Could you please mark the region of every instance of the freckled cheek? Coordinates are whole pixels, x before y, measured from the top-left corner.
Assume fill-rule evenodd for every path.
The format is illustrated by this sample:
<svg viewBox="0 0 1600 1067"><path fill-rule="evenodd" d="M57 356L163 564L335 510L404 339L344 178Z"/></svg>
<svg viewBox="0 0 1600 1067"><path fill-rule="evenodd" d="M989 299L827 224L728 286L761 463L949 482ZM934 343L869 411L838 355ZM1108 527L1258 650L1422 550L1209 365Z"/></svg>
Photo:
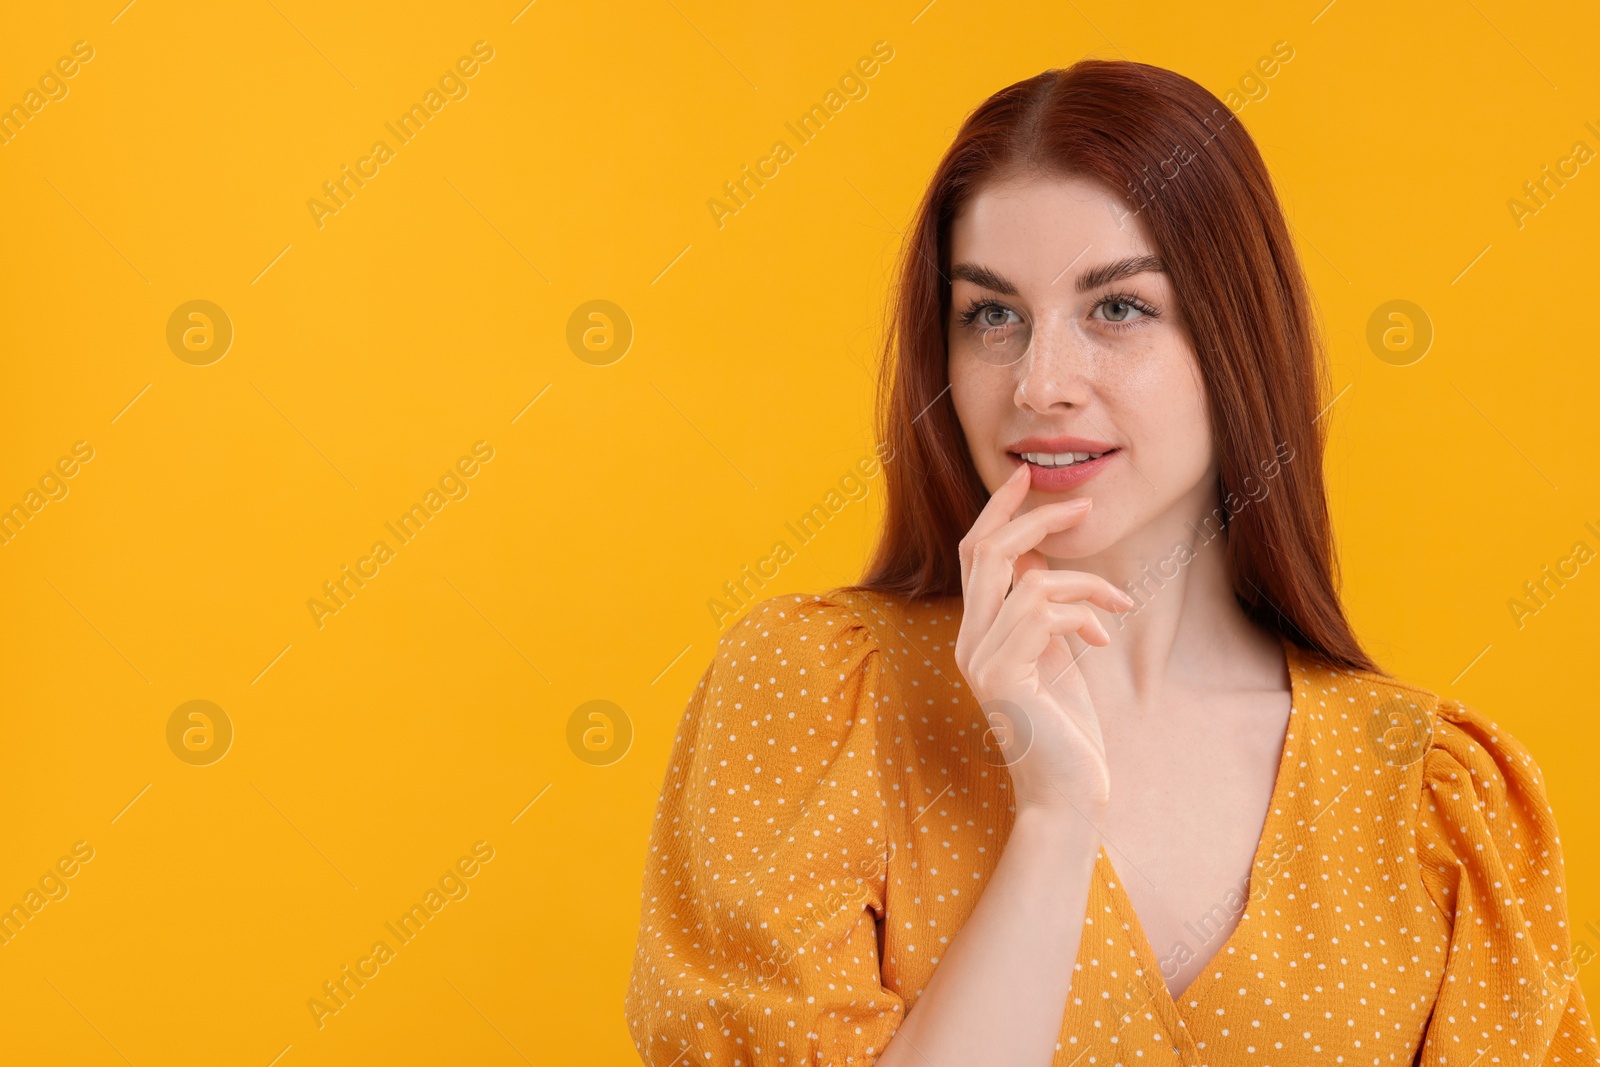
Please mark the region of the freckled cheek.
<svg viewBox="0 0 1600 1067"><path fill-rule="evenodd" d="M1152 419L1184 417L1195 407L1189 394L1193 391L1185 376L1173 374L1168 369L1150 365L1125 363L1108 369L1099 382L1100 390L1108 402L1124 409L1140 413Z"/></svg>
<svg viewBox="0 0 1600 1067"><path fill-rule="evenodd" d="M960 360L952 360L949 365L950 397L969 449L986 482L996 477L1003 479L1010 471L1001 471L995 453L1000 444L1007 417L1013 406L1015 380L1003 374L987 373L970 373L970 368L963 370Z"/></svg>
<svg viewBox="0 0 1600 1067"><path fill-rule="evenodd" d="M1098 391L1107 408L1115 412L1116 422L1127 441L1139 452L1193 455L1194 450L1208 450L1210 430L1204 387L1194 362L1168 353L1146 352L1103 363L1097 381Z"/></svg>
<svg viewBox="0 0 1600 1067"><path fill-rule="evenodd" d="M963 365L964 361L952 360L949 369L951 400L963 425L971 436L982 430L992 429L1003 419L1015 388L1015 382L1007 376L993 373L973 373L971 368Z"/></svg>

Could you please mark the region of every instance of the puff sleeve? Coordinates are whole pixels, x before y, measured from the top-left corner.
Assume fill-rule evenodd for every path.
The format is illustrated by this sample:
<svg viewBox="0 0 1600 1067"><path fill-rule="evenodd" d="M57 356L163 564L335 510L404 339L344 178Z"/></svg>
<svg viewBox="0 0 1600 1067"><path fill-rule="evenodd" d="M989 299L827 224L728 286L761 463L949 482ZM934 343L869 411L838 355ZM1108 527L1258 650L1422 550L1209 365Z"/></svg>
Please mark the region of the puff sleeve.
<svg viewBox="0 0 1600 1067"><path fill-rule="evenodd" d="M651 1067L698 1064L737 1067L873 1064L907 1010L901 997L881 984L879 940L887 878L888 813L876 751L880 713L890 720L885 664L870 631L847 601L819 596L780 596L761 601L724 634L678 725L647 848L637 944L624 1008L635 1047Z"/></svg>
<svg viewBox="0 0 1600 1067"><path fill-rule="evenodd" d="M1538 767L1527 749L1477 710L1446 699L1438 707L1433 737L1424 757L1417 849L1424 888L1451 926L1442 984L1416 1063L1428 1067L1506 1064L1597 1064L1600 1055L1572 953L1560 839Z"/></svg>

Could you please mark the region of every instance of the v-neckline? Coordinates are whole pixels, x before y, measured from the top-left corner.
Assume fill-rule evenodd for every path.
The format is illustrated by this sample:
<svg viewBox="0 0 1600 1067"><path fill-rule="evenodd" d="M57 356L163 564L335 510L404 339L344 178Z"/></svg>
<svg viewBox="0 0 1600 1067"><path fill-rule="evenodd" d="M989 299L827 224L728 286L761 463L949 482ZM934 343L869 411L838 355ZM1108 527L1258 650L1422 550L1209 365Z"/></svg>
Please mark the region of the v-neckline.
<svg viewBox="0 0 1600 1067"><path fill-rule="evenodd" d="M1150 1005L1175 1039L1184 1042L1192 1056L1198 1054L1184 1020L1187 1014L1178 1002L1186 999L1198 1008L1215 983L1215 972L1226 965L1226 957L1240 940L1255 913L1261 886L1256 872L1265 868L1265 858L1276 846L1277 825L1291 776L1290 764L1297 756L1295 741L1304 712L1302 698L1303 652L1284 635L1279 634L1290 682L1290 710L1285 729L1283 745L1266 814L1249 869L1246 904L1238 923L1181 993L1174 998L1161 973L1159 960L1120 877L1102 843L1096 861L1105 868L1100 872L1128 918L1133 942L1151 997ZM1198 988L1203 979L1208 985Z"/></svg>

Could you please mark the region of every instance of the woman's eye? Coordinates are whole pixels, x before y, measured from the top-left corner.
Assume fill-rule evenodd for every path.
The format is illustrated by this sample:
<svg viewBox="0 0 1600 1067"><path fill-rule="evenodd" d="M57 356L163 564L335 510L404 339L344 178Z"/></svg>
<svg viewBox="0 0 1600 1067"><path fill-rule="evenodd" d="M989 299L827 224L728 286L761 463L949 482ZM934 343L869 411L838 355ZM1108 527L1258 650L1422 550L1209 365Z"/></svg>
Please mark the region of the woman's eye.
<svg viewBox="0 0 1600 1067"><path fill-rule="evenodd" d="M1129 321L1130 316L1140 316L1144 313L1128 302L1114 299L1103 302L1098 307L1104 311L1104 316L1108 321L1117 322Z"/></svg>
<svg viewBox="0 0 1600 1067"><path fill-rule="evenodd" d="M1004 316L1015 314L1008 309L997 305L989 305L980 310L978 318L979 324L986 327L1001 327L1009 324ZM997 320L993 317L997 314L1001 317Z"/></svg>

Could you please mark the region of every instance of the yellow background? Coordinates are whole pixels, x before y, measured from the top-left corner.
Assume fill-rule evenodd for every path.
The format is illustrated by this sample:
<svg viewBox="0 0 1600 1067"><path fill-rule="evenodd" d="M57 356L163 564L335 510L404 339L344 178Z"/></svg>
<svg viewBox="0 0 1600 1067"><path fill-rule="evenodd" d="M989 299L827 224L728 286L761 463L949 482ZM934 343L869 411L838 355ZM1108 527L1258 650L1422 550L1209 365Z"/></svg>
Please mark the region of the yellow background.
<svg viewBox="0 0 1600 1067"><path fill-rule="evenodd" d="M0 505L19 501L81 439L95 455L0 553L4 613L0 905L18 900L80 839L96 854L0 953L0 1060L94 1064L634 1063L622 1015L646 837L674 726L719 634L706 603L872 449L869 394L897 236L963 115L998 87L1090 54L1172 66L1223 96L1282 40L1295 52L1240 114L1278 181L1330 336L1335 389L1329 471L1350 611L1374 653L1403 678L1479 705L1539 757L1562 829L1574 925L1600 920L1600 736L1594 678L1600 563L1591 563L1519 629L1506 603L1600 524L1593 413L1600 399L1593 324L1600 165L1590 163L1519 229L1506 202L1600 126L1599 17L1589 5L1302 3L1192 5L903 3L715 4L700 0L369 5L104 0L9 10L0 43L0 103L19 100L79 39L95 55L0 153L7 233L0 273ZM496 850L469 886L319 1031L306 1005L479 840ZM496 450L469 486L320 630L306 605L480 439ZM495 57L320 230L306 205L480 39ZM855 578L881 511L877 478L764 591L817 591ZM1391 298L1417 302L1437 330L1431 351L1409 367L1381 362L1365 343L1368 315ZM213 300L234 323L232 349L209 367L180 362L165 343L168 316L191 299ZM634 726L632 749L612 766L588 766L567 745L568 716L591 699L615 701ZM166 745L168 717L195 698L224 708L237 734L219 763L187 766ZM623 307L636 333L624 359L594 367L567 347L568 316L594 298ZM880 40L895 54L810 145L784 131ZM782 137L796 156L720 230L705 203ZM1600 1004L1600 967L1586 967L1583 985Z"/></svg>

